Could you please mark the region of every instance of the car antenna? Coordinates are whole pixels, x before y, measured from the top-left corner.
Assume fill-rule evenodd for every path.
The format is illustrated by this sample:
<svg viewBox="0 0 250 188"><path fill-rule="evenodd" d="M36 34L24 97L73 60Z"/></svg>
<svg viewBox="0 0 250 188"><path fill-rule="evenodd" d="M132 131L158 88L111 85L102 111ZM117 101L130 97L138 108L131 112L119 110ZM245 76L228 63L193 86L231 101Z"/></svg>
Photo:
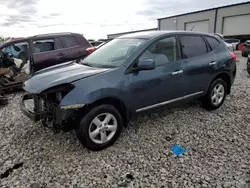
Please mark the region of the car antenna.
<svg viewBox="0 0 250 188"><path fill-rule="evenodd" d="M190 32L191 31L194 29L195 25L191 28Z"/></svg>

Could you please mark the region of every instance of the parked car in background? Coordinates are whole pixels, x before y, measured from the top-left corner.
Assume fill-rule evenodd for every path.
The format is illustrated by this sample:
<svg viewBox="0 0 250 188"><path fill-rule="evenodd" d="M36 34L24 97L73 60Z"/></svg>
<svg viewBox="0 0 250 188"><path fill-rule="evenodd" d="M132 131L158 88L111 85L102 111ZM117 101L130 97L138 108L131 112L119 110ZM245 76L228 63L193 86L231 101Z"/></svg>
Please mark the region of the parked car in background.
<svg viewBox="0 0 250 188"><path fill-rule="evenodd" d="M247 71L250 76L250 54L248 54L247 63Z"/></svg>
<svg viewBox="0 0 250 188"><path fill-rule="evenodd" d="M199 98L207 110L215 110L222 105L226 97L231 91L231 87L234 82L236 74L236 55L230 51L219 37L210 34L194 32L174 31L153 31L130 34L119 37L109 42L78 63L74 62L65 63L56 67L52 67L37 72L24 83L24 88L29 94L24 95L21 101L21 111L35 121L41 120L46 126L51 125L56 130L67 130L76 129L78 138L83 145L92 150L101 150L113 144L118 138L122 130L128 123L131 117L142 112L158 108L166 105L170 107L171 105ZM31 99L35 101L33 110L26 107L26 101Z"/></svg>
<svg viewBox="0 0 250 188"><path fill-rule="evenodd" d="M224 42L229 50L233 52L234 51L234 47L233 44L228 43L224 41Z"/></svg>
<svg viewBox="0 0 250 188"><path fill-rule="evenodd" d="M223 41L226 45L229 50L233 52L234 51L234 47L233 44L229 43L225 41L224 35L217 33L213 34L215 35L222 39Z"/></svg>
<svg viewBox="0 0 250 188"><path fill-rule="evenodd" d="M233 49L233 51L236 51L238 48L239 43L240 45L240 40L239 39L229 38L224 38L224 41L227 43L232 45Z"/></svg>
<svg viewBox="0 0 250 188"><path fill-rule="evenodd" d="M247 57L250 53L250 40L247 40L244 44L244 46L242 50L242 55L243 57Z"/></svg>
<svg viewBox="0 0 250 188"><path fill-rule="evenodd" d="M21 59L25 62L31 58L31 74L37 71L54 65L73 60L80 58L83 58L90 54L87 48L91 47L90 43L85 39L83 35L75 33L56 33L52 34L48 34L38 35L22 39L18 39L7 42L0 46L0 51L9 52L13 57ZM16 45L21 50L16 52L15 48Z"/></svg>
<svg viewBox="0 0 250 188"><path fill-rule="evenodd" d="M94 47L96 47L104 43L104 41L93 41L89 43Z"/></svg>
<svg viewBox="0 0 250 188"><path fill-rule="evenodd" d="M104 42L95 47L97 49L101 47L108 42Z"/></svg>
<svg viewBox="0 0 250 188"><path fill-rule="evenodd" d="M93 46L89 48L88 49L89 53L93 53L93 52L101 47L108 42L103 42L97 46Z"/></svg>

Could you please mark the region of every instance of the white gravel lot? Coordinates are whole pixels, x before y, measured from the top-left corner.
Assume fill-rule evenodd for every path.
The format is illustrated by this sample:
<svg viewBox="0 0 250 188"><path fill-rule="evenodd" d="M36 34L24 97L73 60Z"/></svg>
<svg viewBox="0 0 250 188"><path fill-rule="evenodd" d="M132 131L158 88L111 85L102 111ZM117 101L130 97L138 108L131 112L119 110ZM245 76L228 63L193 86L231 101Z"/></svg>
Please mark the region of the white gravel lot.
<svg viewBox="0 0 250 188"><path fill-rule="evenodd" d="M238 70L236 80L233 86L231 94L220 109L212 112L207 112L197 102L177 108L165 109L158 113L142 116L132 120L129 128L125 129L120 139L112 146L104 151L96 152L91 152L85 149L78 141L74 132L54 134L50 129L44 127L39 123L34 123L23 115L19 109L19 101L21 94L16 95L7 107L0 108L0 187L48 188L75 187L94 187L98 188L107 187L186 187L190 188L195 187L237 187L244 188L250 187L250 78L246 71L246 59L238 56L237 68ZM179 144L187 149L186 155L178 158L171 155L170 148L174 144Z"/></svg>

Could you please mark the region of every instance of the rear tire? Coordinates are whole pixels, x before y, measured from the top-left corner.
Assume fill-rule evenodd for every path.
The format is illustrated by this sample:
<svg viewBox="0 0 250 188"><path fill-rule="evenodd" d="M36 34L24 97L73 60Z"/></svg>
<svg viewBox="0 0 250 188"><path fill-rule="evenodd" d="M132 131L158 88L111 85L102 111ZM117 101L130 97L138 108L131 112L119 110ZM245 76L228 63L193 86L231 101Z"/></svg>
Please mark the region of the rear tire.
<svg viewBox="0 0 250 188"><path fill-rule="evenodd" d="M91 150L96 151L104 149L113 144L119 137L122 131L123 127L123 120L121 115L117 109L113 106L112 105L102 104L104 105L97 106L92 108L81 120L76 132L79 140L85 147Z"/></svg>
<svg viewBox="0 0 250 188"><path fill-rule="evenodd" d="M214 80L210 86L208 91L206 95L203 99L202 102L204 107L208 110L215 110L219 108L223 103L226 97L227 93L227 85L223 79L219 78L215 80Z"/></svg>

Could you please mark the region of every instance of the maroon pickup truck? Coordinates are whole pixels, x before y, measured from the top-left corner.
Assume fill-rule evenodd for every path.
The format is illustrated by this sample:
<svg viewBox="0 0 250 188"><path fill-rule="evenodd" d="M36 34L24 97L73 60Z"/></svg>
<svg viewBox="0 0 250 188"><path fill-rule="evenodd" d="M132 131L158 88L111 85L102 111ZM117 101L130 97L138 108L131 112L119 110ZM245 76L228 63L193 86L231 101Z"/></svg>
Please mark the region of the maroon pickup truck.
<svg viewBox="0 0 250 188"><path fill-rule="evenodd" d="M90 54L93 50L91 44L87 41L83 35L76 33L55 33L53 34L46 34L29 37L10 41L5 43L0 46L0 51L4 50L14 57L22 59L25 63L29 58L31 63L30 69L31 73L35 72L42 69L61 63L73 60L80 58L83 58Z"/></svg>

